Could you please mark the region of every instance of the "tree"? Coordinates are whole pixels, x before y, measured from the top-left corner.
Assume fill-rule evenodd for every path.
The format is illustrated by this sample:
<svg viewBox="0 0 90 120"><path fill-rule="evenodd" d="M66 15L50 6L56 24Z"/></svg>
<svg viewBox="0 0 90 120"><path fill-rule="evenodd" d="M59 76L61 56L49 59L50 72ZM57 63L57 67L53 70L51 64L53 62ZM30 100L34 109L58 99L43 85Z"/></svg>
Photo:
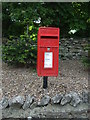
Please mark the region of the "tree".
<svg viewBox="0 0 90 120"><path fill-rule="evenodd" d="M89 31L89 26L90 22L89 13L89 7L88 3L56 3L58 2L52 3L47 2L39 3L41 2L35 3L28 3L24 2L20 3L16 2L17 3L3 3L2 8L3 8L2 12L3 11L3 35L4 36L8 37L9 39L5 45L3 47L3 60L8 63L17 64L15 65L22 63L20 64L36 63L36 61L37 49L35 45L37 44L37 35L38 27L43 26L59 27L60 29L60 37L67 36L69 35L68 32L73 29L75 29L79 32L76 33L76 35L84 35L90 36L87 34ZM39 19L41 23L37 24L37 22Z"/></svg>
<svg viewBox="0 0 90 120"><path fill-rule="evenodd" d="M41 23L37 26L51 26L60 27L61 31L61 35L68 35L68 32L72 29L76 29L78 32L82 31L86 31L85 32L89 30L89 26L90 22L87 21L90 21L89 14L89 4L87 3L76 3L78 2L72 3L57 3L59 2L51 3L47 2L39 3L41 2L35 3L31 2L31 3L22 2L24 3L3 3L3 34L7 33L8 34L12 34L18 35L19 32L20 34L24 32L23 29L25 25L30 23L28 22L33 21L31 22L38 20L38 18L41 18ZM5 31L6 28L10 29L7 31ZM20 28L18 33L18 28ZM17 26L16 28L14 27ZM12 31L13 29L13 33Z"/></svg>

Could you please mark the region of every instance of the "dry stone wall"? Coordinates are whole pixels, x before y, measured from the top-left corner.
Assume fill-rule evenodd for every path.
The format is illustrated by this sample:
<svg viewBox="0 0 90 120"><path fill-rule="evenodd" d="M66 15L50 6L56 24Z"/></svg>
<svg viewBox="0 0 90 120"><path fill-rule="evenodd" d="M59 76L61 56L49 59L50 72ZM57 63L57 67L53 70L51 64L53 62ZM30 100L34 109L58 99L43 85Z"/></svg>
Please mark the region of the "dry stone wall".
<svg viewBox="0 0 90 120"><path fill-rule="evenodd" d="M89 93L87 91L83 91L82 95L80 95L77 93L73 91L70 92L65 94L57 94L51 98L51 97L47 95L43 95L39 102L37 101L34 96L32 96L28 95L25 99L23 96L16 96L12 98L9 99L5 97L4 96L0 102L0 109L4 110L3 111L3 118L15 117L19 117L18 116L23 118L24 117L29 117L34 118L32 117L39 118L37 117L42 118L45 116L51 118L52 115L55 115L52 117L67 118L88 118L87 111L88 113L89 97ZM23 113L19 113L20 110ZM49 111L47 110L50 109ZM23 115L26 114L25 116Z"/></svg>
<svg viewBox="0 0 90 120"><path fill-rule="evenodd" d="M88 45L89 38L80 38L82 39L78 38L79 39L71 38L61 38L59 42L59 58L64 59L80 59L84 56L87 56L88 58L88 51L85 51L84 48L87 43Z"/></svg>

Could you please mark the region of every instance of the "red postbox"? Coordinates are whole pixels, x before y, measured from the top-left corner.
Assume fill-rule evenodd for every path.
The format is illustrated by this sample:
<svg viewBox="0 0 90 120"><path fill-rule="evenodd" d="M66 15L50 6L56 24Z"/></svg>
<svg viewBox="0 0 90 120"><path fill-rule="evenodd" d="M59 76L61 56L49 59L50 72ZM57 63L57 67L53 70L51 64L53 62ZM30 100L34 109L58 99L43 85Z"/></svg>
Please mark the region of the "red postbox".
<svg viewBox="0 0 90 120"><path fill-rule="evenodd" d="M38 31L38 35L37 48L37 72L38 76L58 76L58 72L59 60L59 28L49 27L40 27Z"/></svg>

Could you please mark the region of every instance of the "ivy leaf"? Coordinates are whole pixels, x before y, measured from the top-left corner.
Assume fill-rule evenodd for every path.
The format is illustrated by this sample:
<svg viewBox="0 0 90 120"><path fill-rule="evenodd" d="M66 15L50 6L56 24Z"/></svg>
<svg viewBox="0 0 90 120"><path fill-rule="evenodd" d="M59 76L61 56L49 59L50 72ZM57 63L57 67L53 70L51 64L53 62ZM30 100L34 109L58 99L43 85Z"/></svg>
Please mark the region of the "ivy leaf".
<svg viewBox="0 0 90 120"><path fill-rule="evenodd" d="M32 31L33 26L29 26L29 31Z"/></svg>

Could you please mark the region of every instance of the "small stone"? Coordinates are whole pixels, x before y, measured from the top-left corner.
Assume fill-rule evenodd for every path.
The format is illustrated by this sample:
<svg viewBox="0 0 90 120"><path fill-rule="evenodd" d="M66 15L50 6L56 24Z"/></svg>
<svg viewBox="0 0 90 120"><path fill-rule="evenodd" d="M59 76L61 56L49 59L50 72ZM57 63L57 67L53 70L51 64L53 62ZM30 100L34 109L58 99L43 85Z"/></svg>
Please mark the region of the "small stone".
<svg viewBox="0 0 90 120"><path fill-rule="evenodd" d="M82 93L82 102L84 103L88 103L89 98L89 94L87 90L84 90Z"/></svg>
<svg viewBox="0 0 90 120"><path fill-rule="evenodd" d="M9 106L19 108L23 105L24 101L24 97L22 96L18 96L11 98L9 101Z"/></svg>
<svg viewBox="0 0 90 120"><path fill-rule="evenodd" d="M73 40L73 38L70 38L70 40Z"/></svg>
<svg viewBox="0 0 90 120"><path fill-rule="evenodd" d="M24 110L30 107L30 106L34 101L34 96L32 96L28 95L24 104L22 107Z"/></svg>
<svg viewBox="0 0 90 120"><path fill-rule="evenodd" d="M51 99L51 103L57 104L60 103L61 99L62 99L63 95L59 94L57 94Z"/></svg>
<svg viewBox="0 0 90 120"><path fill-rule="evenodd" d="M62 38L61 41L66 41L66 38Z"/></svg>
<svg viewBox="0 0 90 120"><path fill-rule="evenodd" d="M72 99L70 103L70 105L74 106L75 108L81 101L81 100L78 94L77 93L72 91L72 92L69 93L72 95Z"/></svg>
<svg viewBox="0 0 90 120"><path fill-rule="evenodd" d="M36 100L35 102L34 102L30 105L30 109L33 109L39 105L36 104L38 104Z"/></svg>
<svg viewBox="0 0 90 120"><path fill-rule="evenodd" d="M26 118L28 119L26 120L32 120L32 117L30 116Z"/></svg>
<svg viewBox="0 0 90 120"><path fill-rule="evenodd" d="M8 107L9 103L7 98L5 97L3 97L0 101L0 109L4 109Z"/></svg>
<svg viewBox="0 0 90 120"><path fill-rule="evenodd" d="M38 106L44 106L48 105L48 104L50 101L50 97L48 95L44 95L46 96L43 96L41 100L40 101L39 103L38 101Z"/></svg>
<svg viewBox="0 0 90 120"><path fill-rule="evenodd" d="M64 105L70 102L72 98L71 94L67 94L64 96L63 97L61 101L61 105Z"/></svg>

